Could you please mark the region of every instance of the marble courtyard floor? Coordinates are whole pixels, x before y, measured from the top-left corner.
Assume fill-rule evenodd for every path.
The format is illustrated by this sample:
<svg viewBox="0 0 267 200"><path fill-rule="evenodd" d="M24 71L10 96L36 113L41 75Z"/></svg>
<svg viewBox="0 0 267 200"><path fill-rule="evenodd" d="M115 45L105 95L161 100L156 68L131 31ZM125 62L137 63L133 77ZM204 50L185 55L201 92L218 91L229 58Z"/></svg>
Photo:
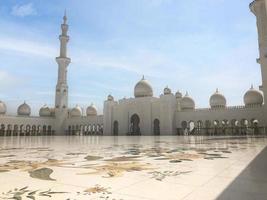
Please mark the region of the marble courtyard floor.
<svg viewBox="0 0 267 200"><path fill-rule="evenodd" d="M30 199L44 200L48 199L71 200L95 199L118 200L192 200L227 199L258 200L267 199L267 137L193 137L173 136L151 137L147 136L127 137L69 136L58 136L42 137L36 136L34 137L0 137L0 199L13 199L17 200Z"/></svg>

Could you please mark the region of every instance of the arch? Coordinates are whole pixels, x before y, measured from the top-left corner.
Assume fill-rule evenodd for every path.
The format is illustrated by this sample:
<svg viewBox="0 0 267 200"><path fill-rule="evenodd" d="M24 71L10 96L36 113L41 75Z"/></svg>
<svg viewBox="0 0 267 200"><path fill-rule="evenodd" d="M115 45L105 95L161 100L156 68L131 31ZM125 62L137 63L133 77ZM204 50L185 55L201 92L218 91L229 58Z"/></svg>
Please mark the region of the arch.
<svg viewBox="0 0 267 200"><path fill-rule="evenodd" d="M118 135L119 128L119 124L118 121L114 121L113 126L113 135L116 135L114 136Z"/></svg>
<svg viewBox="0 0 267 200"><path fill-rule="evenodd" d="M80 128L79 135L84 135L84 125L80 125L79 128Z"/></svg>
<svg viewBox="0 0 267 200"><path fill-rule="evenodd" d="M34 125L32 126L31 135L36 135L36 125Z"/></svg>
<svg viewBox="0 0 267 200"><path fill-rule="evenodd" d="M37 135L40 135L41 133L41 125L38 125L37 128Z"/></svg>
<svg viewBox="0 0 267 200"><path fill-rule="evenodd" d="M224 135L228 134L228 131L230 122L226 119L224 119L224 121L223 119L221 123L222 125L222 132Z"/></svg>
<svg viewBox="0 0 267 200"><path fill-rule="evenodd" d="M79 135L80 133L80 126L76 124L75 129L75 135Z"/></svg>
<svg viewBox="0 0 267 200"><path fill-rule="evenodd" d="M28 123L26 126L26 134L27 136L30 135L31 131L31 127Z"/></svg>
<svg viewBox="0 0 267 200"><path fill-rule="evenodd" d="M96 127L94 123L92 126L92 134L94 135L96 131Z"/></svg>
<svg viewBox="0 0 267 200"><path fill-rule="evenodd" d="M181 125L182 129L187 129L187 122L186 121L182 121Z"/></svg>
<svg viewBox="0 0 267 200"><path fill-rule="evenodd" d="M256 118L252 119L251 120L251 126L253 130L253 134L259 134L260 133L259 128L259 123L258 119L254 119Z"/></svg>
<svg viewBox="0 0 267 200"><path fill-rule="evenodd" d="M247 119L242 119L241 122L241 134L245 134L244 135L248 134L248 129L249 123Z"/></svg>
<svg viewBox="0 0 267 200"><path fill-rule="evenodd" d="M4 136L5 134L5 125L3 124L1 124L0 133L1 136Z"/></svg>
<svg viewBox="0 0 267 200"><path fill-rule="evenodd" d="M9 124L7 126L6 134L7 136L11 136L12 130L12 126L13 125Z"/></svg>
<svg viewBox="0 0 267 200"><path fill-rule="evenodd" d="M74 135L75 135L76 130L75 132L75 126L73 124L71 127L71 132L72 130L71 134Z"/></svg>
<svg viewBox="0 0 267 200"><path fill-rule="evenodd" d="M138 115L137 114L133 114L130 119L131 124L130 129L130 133L133 135L141 135L139 123L140 123L140 119Z"/></svg>
<svg viewBox="0 0 267 200"><path fill-rule="evenodd" d="M219 120L214 120L213 122L213 126L216 128L217 128L221 125L220 124Z"/></svg>
<svg viewBox="0 0 267 200"><path fill-rule="evenodd" d="M49 124L47 129L48 135L52 135L52 126L50 125Z"/></svg>
<svg viewBox="0 0 267 200"><path fill-rule="evenodd" d="M239 125L239 121L235 119L232 119L231 122L231 126L233 127L237 127Z"/></svg>
<svg viewBox="0 0 267 200"><path fill-rule="evenodd" d="M19 134L20 136L24 135L24 125L22 125L24 124L20 125L19 130Z"/></svg>
<svg viewBox="0 0 267 200"><path fill-rule="evenodd" d="M195 132L195 122L191 120L189 122L189 132L190 134L194 134Z"/></svg>
<svg viewBox="0 0 267 200"><path fill-rule="evenodd" d="M205 120L205 125L204 123L205 129L205 131L207 135L210 135L211 133L211 124L212 124L210 120Z"/></svg>
<svg viewBox="0 0 267 200"><path fill-rule="evenodd" d="M97 136L99 134L100 126L98 123L96 126L96 130Z"/></svg>
<svg viewBox="0 0 267 200"><path fill-rule="evenodd" d="M211 121L210 120L206 120L205 123L205 128L210 128L211 126Z"/></svg>
<svg viewBox="0 0 267 200"><path fill-rule="evenodd" d="M197 122L197 134L202 134L203 126L203 121L199 120Z"/></svg>
<svg viewBox="0 0 267 200"><path fill-rule="evenodd" d="M182 129L182 133L185 135L189 134L188 133L187 127L188 125L186 121L182 121L181 124Z"/></svg>
<svg viewBox="0 0 267 200"><path fill-rule="evenodd" d="M69 125L68 128L67 134L70 135L71 135L71 125Z"/></svg>
<svg viewBox="0 0 267 200"><path fill-rule="evenodd" d="M88 133L88 125L84 125L84 135L87 135Z"/></svg>
<svg viewBox="0 0 267 200"><path fill-rule="evenodd" d="M13 135L16 136L18 135L18 132L19 128L17 124L15 124L13 130Z"/></svg>
<svg viewBox="0 0 267 200"><path fill-rule="evenodd" d="M90 123L88 126L88 134L91 135L92 131L92 125Z"/></svg>
<svg viewBox="0 0 267 200"><path fill-rule="evenodd" d="M44 125L43 126L42 134L45 135L47 134L47 127L48 126Z"/></svg>
<svg viewBox="0 0 267 200"><path fill-rule="evenodd" d="M239 121L235 119L232 119L231 122L232 134L239 134Z"/></svg>
<svg viewBox="0 0 267 200"><path fill-rule="evenodd" d="M154 135L160 135L160 123L159 119L155 119L153 123L153 127Z"/></svg>
<svg viewBox="0 0 267 200"><path fill-rule="evenodd" d="M102 123L100 126L100 134L103 135L103 129L104 127Z"/></svg>

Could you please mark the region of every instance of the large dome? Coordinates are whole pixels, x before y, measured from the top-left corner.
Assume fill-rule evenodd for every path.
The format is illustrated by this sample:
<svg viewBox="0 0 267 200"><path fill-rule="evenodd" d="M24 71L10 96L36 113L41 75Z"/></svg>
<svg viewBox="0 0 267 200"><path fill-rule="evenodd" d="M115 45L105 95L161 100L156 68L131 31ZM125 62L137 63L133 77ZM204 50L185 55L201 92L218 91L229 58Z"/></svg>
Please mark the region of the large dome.
<svg viewBox="0 0 267 200"><path fill-rule="evenodd" d="M73 108L70 113L71 117L81 117L82 115L82 110L77 104L76 107Z"/></svg>
<svg viewBox="0 0 267 200"><path fill-rule="evenodd" d="M2 115L6 114L6 109L7 111L5 103L1 101L0 102L0 115Z"/></svg>
<svg viewBox="0 0 267 200"><path fill-rule="evenodd" d="M86 112L87 116L97 116L97 109L95 105L94 104L90 104L92 105L88 106Z"/></svg>
<svg viewBox="0 0 267 200"><path fill-rule="evenodd" d="M145 81L144 75L143 77L135 86L134 91L134 95L136 98L141 97L152 97L153 95L153 90L150 84L146 79Z"/></svg>
<svg viewBox="0 0 267 200"><path fill-rule="evenodd" d="M44 105L44 106L40 108L39 113L40 116L42 117L46 117L51 116L51 112L50 108L46 105Z"/></svg>
<svg viewBox="0 0 267 200"><path fill-rule="evenodd" d="M29 116L31 113L31 109L29 105L25 102L19 106L17 110L17 114L20 115L25 116Z"/></svg>
<svg viewBox="0 0 267 200"><path fill-rule="evenodd" d="M244 100L245 106L262 105L263 103L263 94L259 91L254 89L252 85L251 88L246 92L244 96Z"/></svg>
<svg viewBox="0 0 267 200"><path fill-rule="evenodd" d="M226 98L220 93L219 92L217 88L216 91L212 96L211 96L209 101L211 109L212 108L225 108L226 106Z"/></svg>
<svg viewBox="0 0 267 200"><path fill-rule="evenodd" d="M190 97L189 96L187 92L186 92L185 96L182 98L181 103L181 109L184 110L191 110L195 109L195 104L194 100Z"/></svg>

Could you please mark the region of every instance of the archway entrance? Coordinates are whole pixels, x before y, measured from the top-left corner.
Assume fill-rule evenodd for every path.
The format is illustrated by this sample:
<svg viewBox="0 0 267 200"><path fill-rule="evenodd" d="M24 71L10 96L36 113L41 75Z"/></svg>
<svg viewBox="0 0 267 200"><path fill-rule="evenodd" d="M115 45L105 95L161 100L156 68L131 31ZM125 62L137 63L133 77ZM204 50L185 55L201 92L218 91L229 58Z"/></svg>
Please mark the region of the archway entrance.
<svg viewBox="0 0 267 200"><path fill-rule="evenodd" d="M118 135L118 131L119 127L118 121L114 121L113 128L113 135Z"/></svg>
<svg viewBox="0 0 267 200"><path fill-rule="evenodd" d="M154 135L160 135L160 121L157 119L155 119L154 122Z"/></svg>
<svg viewBox="0 0 267 200"><path fill-rule="evenodd" d="M131 123L130 130L131 135L141 135L140 131L139 122L140 124L140 119L138 115L136 114L132 115L132 116L130 120Z"/></svg>

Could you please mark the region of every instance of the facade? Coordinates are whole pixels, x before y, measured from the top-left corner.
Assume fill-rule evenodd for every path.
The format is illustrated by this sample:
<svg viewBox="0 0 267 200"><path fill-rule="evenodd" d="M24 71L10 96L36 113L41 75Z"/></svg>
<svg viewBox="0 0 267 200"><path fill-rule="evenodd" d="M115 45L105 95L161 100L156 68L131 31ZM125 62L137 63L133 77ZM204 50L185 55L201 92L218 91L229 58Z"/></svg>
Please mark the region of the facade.
<svg viewBox="0 0 267 200"><path fill-rule="evenodd" d="M67 55L67 44L69 40L67 20L66 13L63 19L63 23L61 26L62 33L59 37L60 43L60 55L56 59L58 66L58 78L56 87L55 104L54 108L50 108L45 105L40 109L39 117L31 117L31 107L25 102L18 107L17 116L10 116L5 113L7 109L5 103L0 100L0 135L48 135L52 134L61 135L65 134L70 135L89 135L93 134L106 135L182 135L186 134L203 135L203 134L214 135L221 134L225 135L238 134L261 134L266 133L267 123L267 105L263 102L267 102L267 85L267 0L254 0L250 5L250 9L256 16L257 22L259 49L259 57L256 61L261 65L262 83L258 90L252 86L244 95L244 105L228 107L226 98L220 93L218 89L212 94L209 100L210 104L210 108L195 108L195 103L188 93L184 95L177 91L174 95L169 87L164 88L163 93L158 97L153 96L153 89L149 82L144 77L134 86L134 98L115 100L113 96L109 95L104 103L103 115L97 115L97 109L93 104L88 107L84 116L81 109L78 105L73 108L68 108L68 98L67 67L71 63L71 59Z"/></svg>

